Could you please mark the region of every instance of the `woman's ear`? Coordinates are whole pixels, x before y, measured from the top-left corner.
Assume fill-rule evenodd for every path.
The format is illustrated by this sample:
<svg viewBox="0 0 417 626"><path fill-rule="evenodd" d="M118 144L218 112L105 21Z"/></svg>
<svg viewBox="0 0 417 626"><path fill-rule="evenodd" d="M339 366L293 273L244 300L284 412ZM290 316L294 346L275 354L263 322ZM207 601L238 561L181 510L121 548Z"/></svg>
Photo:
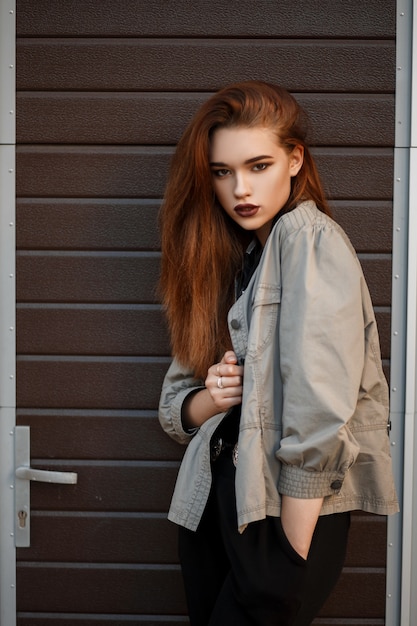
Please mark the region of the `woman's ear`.
<svg viewBox="0 0 417 626"><path fill-rule="evenodd" d="M293 149L289 157L290 167L290 171L291 177L296 176L300 170L303 164L304 154L304 147L301 145L296 145Z"/></svg>

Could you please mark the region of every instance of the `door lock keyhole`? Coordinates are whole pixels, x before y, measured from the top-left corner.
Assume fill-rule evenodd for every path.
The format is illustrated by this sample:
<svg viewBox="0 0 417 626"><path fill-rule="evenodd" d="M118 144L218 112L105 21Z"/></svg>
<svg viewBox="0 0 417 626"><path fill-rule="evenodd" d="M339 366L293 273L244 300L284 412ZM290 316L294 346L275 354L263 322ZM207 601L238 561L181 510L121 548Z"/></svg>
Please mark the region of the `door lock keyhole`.
<svg viewBox="0 0 417 626"><path fill-rule="evenodd" d="M21 528L25 528L26 524L27 512L23 510L22 510L18 512L19 523L19 527Z"/></svg>

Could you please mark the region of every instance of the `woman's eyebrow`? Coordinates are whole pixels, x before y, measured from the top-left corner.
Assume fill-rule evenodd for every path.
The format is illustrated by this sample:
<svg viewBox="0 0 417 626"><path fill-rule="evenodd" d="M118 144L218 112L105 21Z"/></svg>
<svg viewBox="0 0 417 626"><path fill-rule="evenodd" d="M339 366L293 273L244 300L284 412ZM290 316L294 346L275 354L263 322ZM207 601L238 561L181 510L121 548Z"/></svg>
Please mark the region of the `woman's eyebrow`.
<svg viewBox="0 0 417 626"><path fill-rule="evenodd" d="M272 159L273 157L274 156L266 155L259 155L261 156L254 157L245 161L245 164L249 164L260 160L267 159Z"/></svg>
<svg viewBox="0 0 417 626"><path fill-rule="evenodd" d="M257 161L265 159L271 159L274 157L270 155L261 155L249 159L244 162L244 164L250 164ZM210 166L219 167L228 167L227 163L221 162L210 162L209 164Z"/></svg>

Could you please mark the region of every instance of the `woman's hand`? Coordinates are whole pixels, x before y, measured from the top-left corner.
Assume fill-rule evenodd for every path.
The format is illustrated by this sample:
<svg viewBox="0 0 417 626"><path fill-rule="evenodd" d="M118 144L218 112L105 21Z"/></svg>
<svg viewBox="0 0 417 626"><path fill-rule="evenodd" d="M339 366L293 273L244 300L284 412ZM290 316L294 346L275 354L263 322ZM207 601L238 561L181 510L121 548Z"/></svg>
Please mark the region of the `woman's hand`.
<svg viewBox="0 0 417 626"><path fill-rule="evenodd" d="M307 559L314 531L323 502L323 498L311 499L298 499L283 495L281 505L281 521L283 529L289 541L294 549L305 559Z"/></svg>
<svg viewBox="0 0 417 626"><path fill-rule="evenodd" d="M237 365L237 357L233 351L227 351L220 362L210 367L205 382L205 388L189 395L183 403L182 412L182 422L185 429L190 429L201 426L203 423L218 413L225 412L232 407L241 403L243 387L242 385L243 371L243 366Z"/></svg>
<svg viewBox="0 0 417 626"><path fill-rule="evenodd" d="M218 412L224 412L236 405L240 404L242 400L243 384L243 366L238 365L236 354L232 351L227 351L220 362L210 367L205 381L205 385L209 393Z"/></svg>

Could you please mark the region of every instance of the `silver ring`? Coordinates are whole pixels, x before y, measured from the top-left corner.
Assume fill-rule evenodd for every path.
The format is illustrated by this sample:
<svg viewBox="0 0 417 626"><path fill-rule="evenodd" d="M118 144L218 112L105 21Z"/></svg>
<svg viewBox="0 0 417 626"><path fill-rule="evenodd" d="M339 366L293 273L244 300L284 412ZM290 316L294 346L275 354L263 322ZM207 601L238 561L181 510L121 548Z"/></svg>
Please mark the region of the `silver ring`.
<svg viewBox="0 0 417 626"><path fill-rule="evenodd" d="M217 380L217 384L218 388L223 389L222 379L221 375Z"/></svg>

